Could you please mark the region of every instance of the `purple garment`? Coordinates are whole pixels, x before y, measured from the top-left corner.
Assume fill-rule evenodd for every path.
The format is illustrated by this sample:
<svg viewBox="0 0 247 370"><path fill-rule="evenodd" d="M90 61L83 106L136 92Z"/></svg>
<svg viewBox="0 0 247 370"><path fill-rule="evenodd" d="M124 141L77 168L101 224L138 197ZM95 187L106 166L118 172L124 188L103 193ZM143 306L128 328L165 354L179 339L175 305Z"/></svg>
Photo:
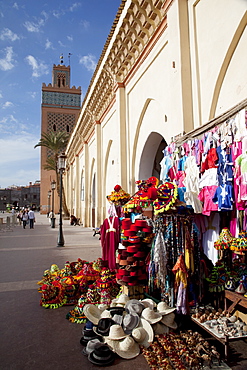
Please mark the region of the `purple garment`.
<svg viewBox="0 0 247 370"><path fill-rule="evenodd" d="M177 299L177 303L176 308L178 313L180 314L187 315L188 313L187 306L188 308L187 299L187 288L184 287L183 282L180 282L180 284L178 290Z"/></svg>

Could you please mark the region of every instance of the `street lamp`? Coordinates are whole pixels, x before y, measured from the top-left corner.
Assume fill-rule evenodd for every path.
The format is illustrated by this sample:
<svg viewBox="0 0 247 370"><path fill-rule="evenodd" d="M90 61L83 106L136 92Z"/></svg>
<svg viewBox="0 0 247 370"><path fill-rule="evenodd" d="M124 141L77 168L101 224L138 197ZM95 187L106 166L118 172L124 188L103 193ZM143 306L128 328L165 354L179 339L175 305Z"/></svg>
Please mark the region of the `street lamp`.
<svg viewBox="0 0 247 370"><path fill-rule="evenodd" d="M52 195L52 211L51 224L51 228L55 228L55 219L54 214L55 216L54 209L54 191L56 187L56 182L54 179L51 183Z"/></svg>
<svg viewBox="0 0 247 370"><path fill-rule="evenodd" d="M47 217L49 217L50 209L50 203L51 193L52 193L50 189L48 192L48 208Z"/></svg>
<svg viewBox="0 0 247 370"><path fill-rule="evenodd" d="M63 181L63 174L65 170L66 166L65 167L67 157L64 152L58 158L58 169L60 176L60 187L59 192L60 200L59 219L59 227L58 242L57 247L64 247L64 240L62 228L62 199Z"/></svg>

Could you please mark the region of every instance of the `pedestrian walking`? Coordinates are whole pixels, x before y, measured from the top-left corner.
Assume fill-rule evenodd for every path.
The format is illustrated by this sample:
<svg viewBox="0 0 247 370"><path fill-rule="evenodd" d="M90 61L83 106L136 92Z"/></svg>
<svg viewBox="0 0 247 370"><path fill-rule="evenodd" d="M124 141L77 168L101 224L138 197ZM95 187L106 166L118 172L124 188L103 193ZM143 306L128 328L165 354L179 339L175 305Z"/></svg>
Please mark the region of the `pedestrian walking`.
<svg viewBox="0 0 247 370"><path fill-rule="evenodd" d="M30 227L30 229L33 229L34 228L35 216L34 212L30 207L28 214L29 221Z"/></svg>
<svg viewBox="0 0 247 370"><path fill-rule="evenodd" d="M29 220L28 216L28 212L25 210L24 209L22 217L23 227L25 229L27 224L28 218Z"/></svg>
<svg viewBox="0 0 247 370"><path fill-rule="evenodd" d="M17 216L17 218L19 221L19 225L23 224L22 223L22 218L23 214L22 210L20 210Z"/></svg>
<svg viewBox="0 0 247 370"><path fill-rule="evenodd" d="M52 220L55 216L54 212L53 211L52 209L49 214L49 218L50 226L52 224Z"/></svg>

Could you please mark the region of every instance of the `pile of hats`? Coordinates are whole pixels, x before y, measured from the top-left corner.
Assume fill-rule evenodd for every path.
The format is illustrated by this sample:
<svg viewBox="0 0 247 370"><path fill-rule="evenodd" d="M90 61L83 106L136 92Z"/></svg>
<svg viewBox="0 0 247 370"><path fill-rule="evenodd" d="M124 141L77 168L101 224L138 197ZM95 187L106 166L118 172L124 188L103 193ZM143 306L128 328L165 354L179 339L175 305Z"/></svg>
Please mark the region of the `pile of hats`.
<svg viewBox="0 0 247 370"><path fill-rule="evenodd" d="M107 359L112 363L114 360L114 355L118 355L122 359L131 359L138 356L142 347L148 348L154 340L154 335L167 333L172 329L176 329L177 325L175 321L175 308L171 308L164 302L155 303L152 299L145 299L141 300L131 299L126 295L122 293L118 298L112 300L110 307L98 307L92 304L86 304L83 308L84 313L88 320L83 331L83 336L80 342L84 347L83 354L88 356L89 361L100 366L106 365L106 359L100 351L103 349L103 353L108 353Z"/></svg>
<svg viewBox="0 0 247 370"><path fill-rule="evenodd" d="M66 261L64 268L60 270L57 265L53 264L50 269L45 270L42 279L36 284L40 285L38 290L41 294L40 305L46 308L55 309L65 305L78 305L66 316L70 321L80 323L85 322L86 318L82 310L84 304L89 303L110 305L112 299L116 297L120 291L120 287L116 280L116 276L115 271L102 267L101 258L94 262L82 261L79 257L77 262L71 262Z"/></svg>
<svg viewBox="0 0 247 370"><path fill-rule="evenodd" d="M119 245L117 258L116 261L118 267L116 276L118 284L130 286L146 285L147 283L148 275L146 269L146 265L145 261L150 250L150 249L146 242L144 242L145 238L148 234L152 234L152 227L147 224L146 220L140 219L136 219L134 224L130 221L132 219L126 218L122 220L121 240L121 244Z"/></svg>
<svg viewBox="0 0 247 370"><path fill-rule="evenodd" d="M234 238L231 244L230 249L231 250L237 252L243 252L247 250L247 233L246 231L243 231L239 232L238 238Z"/></svg>
<svg viewBox="0 0 247 370"><path fill-rule="evenodd" d="M218 239L214 242L214 247L218 250L229 249L231 245L234 241L234 239L235 239L231 233L227 227L223 228L220 234Z"/></svg>
<svg viewBox="0 0 247 370"><path fill-rule="evenodd" d="M116 277L114 272L106 268L103 268L100 274L100 278L90 285L87 285L85 291L78 300L77 304L65 317L70 321L76 323L82 323L86 322L86 317L83 311L84 304L93 304L102 306L109 306L111 302L120 292L120 288L116 281Z"/></svg>

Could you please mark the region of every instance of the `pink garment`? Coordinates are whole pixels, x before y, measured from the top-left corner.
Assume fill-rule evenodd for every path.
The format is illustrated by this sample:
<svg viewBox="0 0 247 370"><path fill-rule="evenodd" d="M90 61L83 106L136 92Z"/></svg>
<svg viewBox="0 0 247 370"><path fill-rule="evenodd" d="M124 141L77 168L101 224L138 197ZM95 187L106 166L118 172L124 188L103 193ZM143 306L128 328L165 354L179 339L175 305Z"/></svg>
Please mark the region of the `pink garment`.
<svg viewBox="0 0 247 370"><path fill-rule="evenodd" d="M239 184L239 178L242 176L234 176L234 183L233 181L234 187L234 193L235 205L237 210L244 210L245 208L245 201L242 201L240 198L240 194L239 196L240 191Z"/></svg>
<svg viewBox="0 0 247 370"><path fill-rule="evenodd" d="M238 202L245 201L247 200L247 173L244 173L236 179L236 183L238 186L238 196L237 200Z"/></svg>
<svg viewBox="0 0 247 370"><path fill-rule="evenodd" d="M178 171L175 178L177 182L177 186L180 187L185 187L184 182L183 182L185 178L186 174L185 175L185 171Z"/></svg>
<svg viewBox="0 0 247 370"><path fill-rule="evenodd" d="M232 158L233 162L237 159L236 158L242 154L242 141L237 141L239 142L234 142L231 147Z"/></svg>
<svg viewBox="0 0 247 370"><path fill-rule="evenodd" d="M200 192L198 196L199 199L202 203L203 201L203 209L202 214L209 216L212 210L213 211L218 211L218 205L212 201L212 199L214 195L217 188L217 186L213 185L211 186L205 186Z"/></svg>
<svg viewBox="0 0 247 370"><path fill-rule="evenodd" d="M101 236L102 256L102 260L104 261L108 261L108 265L109 269L113 269L112 270L116 268L116 256L115 256L120 240L120 222L118 218L118 217L113 216L105 219L102 226L101 227Z"/></svg>

